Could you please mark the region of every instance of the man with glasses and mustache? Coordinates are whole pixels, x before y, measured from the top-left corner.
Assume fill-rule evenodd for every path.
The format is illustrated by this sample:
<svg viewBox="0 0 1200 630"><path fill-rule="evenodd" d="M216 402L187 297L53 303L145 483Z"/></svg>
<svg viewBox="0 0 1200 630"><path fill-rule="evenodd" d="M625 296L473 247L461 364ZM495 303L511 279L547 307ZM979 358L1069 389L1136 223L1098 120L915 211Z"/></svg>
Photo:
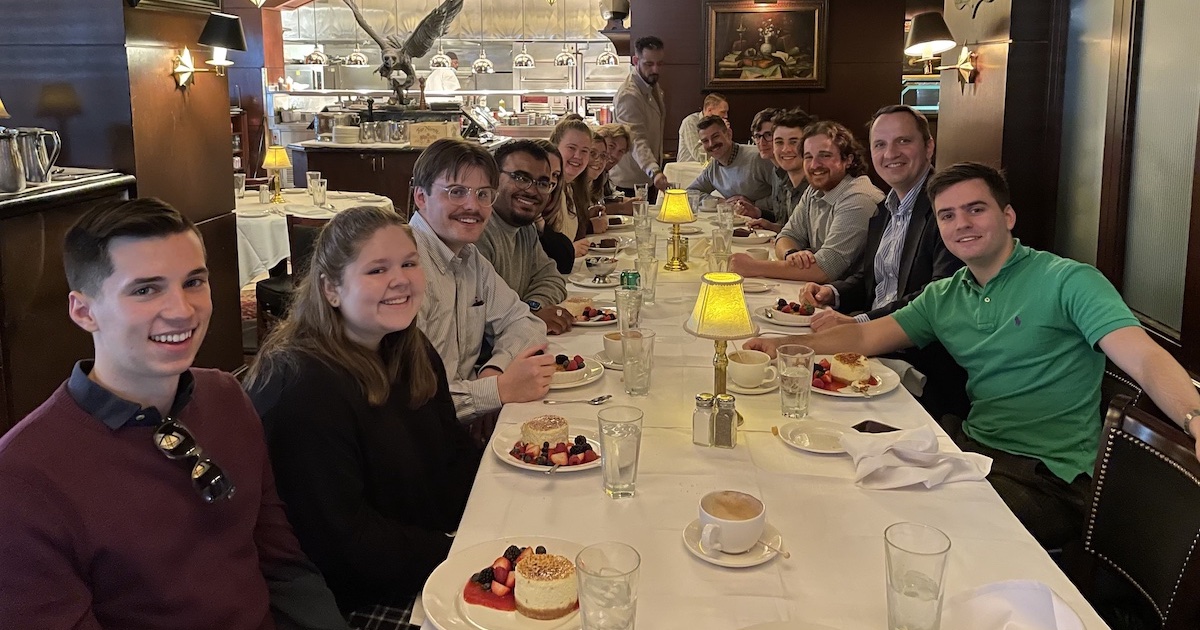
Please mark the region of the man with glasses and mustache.
<svg viewBox="0 0 1200 630"><path fill-rule="evenodd" d="M347 628L322 577L302 553L277 496L260 420L235 378L219 371L191 367L206 332L212 311L204 245L193 223L155 198L105 203L84 214L66 233L63 262L69 284L68 315L94 339L94 359L77 362L71 375L45 402L0 439L0 628L237 628Z"/></svg>
<svg viewBox="0 0 1200 630"><path fill-rule="evenodd" d="M458 139L439 139L424 150L414 166L412 184L414 202L418 210L410 220L427 280L426 296L416 322L438 351L446 367L457 416L465 424L495 412L505 403L534 401L545 396L554 372L554 357L546 354L546 327L480 253L475 244L483 235L496 199L500 173L491 155L480 146ZM490 355L479 365L485 337L494 344Z"/></svg>
<svg viewBox="0 0 1200 630"><path fill-rule="evenodd" d="M704 151L713 159L686 189L708 193L718 190L725 199L736 196L755 200L769 200L772 189L773 165L759 157L758 153L733 141L732 131L721 117L707 116L698 123L699 135Z"/></svg>
<svg viewBox="0 0 1200 630"><path fill-rule="evenodd" d="M541 247L535 223L554 189L547 152L536 141L520 139L503 144L495 150L494 158L500 169L499 187L493 207L494 213L476 246L481 254L490 261L499 275L527 304L531 312L545 323L548 334L560 334L571 330L572 320L569 312L557 306L567 295L564 278L558 272L555 263Z"/></svg>

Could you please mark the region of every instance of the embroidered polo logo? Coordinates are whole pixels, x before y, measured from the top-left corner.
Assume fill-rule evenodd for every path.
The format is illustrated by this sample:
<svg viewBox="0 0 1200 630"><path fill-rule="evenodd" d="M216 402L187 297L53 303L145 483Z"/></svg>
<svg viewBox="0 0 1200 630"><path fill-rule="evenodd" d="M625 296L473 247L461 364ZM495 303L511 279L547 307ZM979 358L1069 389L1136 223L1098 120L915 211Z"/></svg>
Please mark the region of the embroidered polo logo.
<svg viewBox="0 0 1200 630"><path fill-rule="evenodd" d="M1019 315L1014 317L1014 324L1019 327L1021 324L1021 319Z"/></svg>

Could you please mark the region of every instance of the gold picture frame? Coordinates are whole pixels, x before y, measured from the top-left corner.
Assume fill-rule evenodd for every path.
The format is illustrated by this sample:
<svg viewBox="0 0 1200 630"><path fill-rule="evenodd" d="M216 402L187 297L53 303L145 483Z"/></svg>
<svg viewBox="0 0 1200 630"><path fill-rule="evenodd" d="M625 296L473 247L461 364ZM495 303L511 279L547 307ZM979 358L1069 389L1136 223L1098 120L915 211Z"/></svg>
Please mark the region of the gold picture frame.
<svg viewBox="0 0 1200 630"><path fill-rule="evenodd" d="M719 91L813 88L820 89L826 86L826 41L828 0L782 0L769 4L756 3L752 0L704 0L704 26L706 37L704 56L705 89Z"/></svg>

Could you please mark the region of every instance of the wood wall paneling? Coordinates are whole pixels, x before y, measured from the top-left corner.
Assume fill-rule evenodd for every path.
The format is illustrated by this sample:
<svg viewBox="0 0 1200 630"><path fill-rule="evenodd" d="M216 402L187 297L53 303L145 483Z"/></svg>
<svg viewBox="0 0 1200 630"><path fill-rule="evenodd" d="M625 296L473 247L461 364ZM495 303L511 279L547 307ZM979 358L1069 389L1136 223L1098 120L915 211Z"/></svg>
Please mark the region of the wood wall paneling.
<svg viewBox="0 0 1200 630"><path fill-rule="evenodd" d="M1200 271L1200 231L1200 124L1198 124L1196 148L1194 162L1187 258L1187 266L1188 272L1185 276L1185 285L1181 337L1185 342L1182 361L1186 367L1194 373L1200 372L1200 343L1195 342L1200 338ZM1197 119L1200 121L1200 111Z"/></svg>
<svg viewBox="0 0 1200 630"><path fill-rule="evenodd" d="M231 211L196 224L205 243L209 270L213 312L206 338L195 361L197 366L216 367L232 372L243 365L239 276L237 266L236 237L236 217Z"/></svg>

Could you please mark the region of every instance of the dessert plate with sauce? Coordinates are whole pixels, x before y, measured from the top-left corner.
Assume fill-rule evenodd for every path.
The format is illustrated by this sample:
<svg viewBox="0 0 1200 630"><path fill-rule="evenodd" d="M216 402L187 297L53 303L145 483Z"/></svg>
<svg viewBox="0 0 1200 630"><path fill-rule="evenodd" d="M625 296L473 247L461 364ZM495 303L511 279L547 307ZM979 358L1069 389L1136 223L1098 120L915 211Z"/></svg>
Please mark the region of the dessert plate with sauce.
<svg viewBox="0 0 1200 630"><path fill-rule="evenodd" d="M504 538L470 547L453 553L433 571L425 584L421 597L427 620L440 630L579 630L581 622L578 610L556 620L540 621L525 617L514 611L503 611L481 605L469 604L464 600L464 589L473 574L488 566L512 544L520 547L543 545L548 553L564 556L572 561L584 547L578 543L549 537L519 536Z"/></svg>
<svg viewBox="0 0 1200 630"><path fill-rule="evenodd" d="M610 273L599 282L593 282L595 275L585 271L569 275L568 280L574 285L586 288L600 289L607 288L616 288L620 283L620 276L619 272Z"/></svg>
<svg viewBox="0 0 1200 630"><path fill-rule="evenodd" d="M740 554L730 554L714 550L711 555L702 548L700 542L702 528L699 519L694 519L683 531L683 541L688 551L697 557L709 563L728 568L743 568L755 566L762 564L777 556L777 552L761 544L757 544L747 551ZM780 531L768 521L765 525L763 533L760 539L779 549L785 549Z"/></svg>
<svg viewBox="0 0 1200 630"><path fill-rule="evenodd" d="M584 377L579 380L570 382L556 383L552 382L549 387L552 390L568 389L578 387L595 381L603 375L604 367L601 363L592 358L584 358L585 364L581 371L585 373Z"/></svg>
<svg viewBox="0 0 1200 630"><path fill-rule="evenodd" d="M736 233L732 236L732 243L740 245L752 245L765 244L775 237L776 233L763 229L751 230L751 234L744 236L737 236Z"/></svg>
<svg viewBox="0 0 1200 630"><path fill-rule="evenodd" d="M761 320L766 322L789 327L809 327L811 324L811 316L791 314L787 314L777 310L772 306L763 306L754 310L754 314Z"/></svg>
<svg viewBox="0 0 1200 630"><path fill-rule="evenodd" d="M599 236L592 238L589 242L589 252L605 255L615 255L621 250L630 246L633 244L633 239L629 237L613 237ZM616 245L612 247L604 247L599 244L607 240L612 240L616 241Z"/></svg>
<svg viewBox="0 0 1200 630"><path fill-rule="evenodd" d="M626 230L633 229L633 217L625 215L608 215L608 230L613 231Z"/></svg>
<svg viewBox="0 0 1200 630"><path fill-rule="evenodd" d="M893 370L874 358L869 358L868 363L871 374L875 377L879 384L867 387L867 395L872 396L884 394L894 390L901 384L900 376ZM812 387L813 392L836 397L863 398L864 394L854 391L850 386L845 386L838 390L828 390L816 387ZM824 359L832 360L832 355L816 355L813 362L819 362Z"/></svg>
<svg viewBox="0 0 1200 630"><path fill-rule="evenodd" d="M793 448L809 452L823 454L838 454L846 452L839 439L842 435L855 432L855 430L833 422L808 419L790 422L779 427L779 436L782 441Z"/></svg>
<svg viewBox="0 0 1200 630"><path fill-rule="evenodd" d="M600 327L613 325L619 322L619 318L605 321L595 321L591 320L585 321L573 321L571 326L586 327ZM594 301L591 307L598 310L615 315L617 315L616 304L612 301Z"/></svg>
<svg viewBox="0 0 1200 630"><path fill-rule="evenodd" d="M511 424L498 426L495 431L491 443L491 450L500 460L509 465L526 470L545 473L553 465L543 465L527 463L512 456L509 452L517 441L521 440L521 424ZM578 435L583 435L596 453L601 455L599 439L595 429L582 428L582 419L570 423L568 439L573 440ZM565 465L558 468L555 474L579 472L600 467L601 459L596 459L591 462L574 465Z"/></svg>

